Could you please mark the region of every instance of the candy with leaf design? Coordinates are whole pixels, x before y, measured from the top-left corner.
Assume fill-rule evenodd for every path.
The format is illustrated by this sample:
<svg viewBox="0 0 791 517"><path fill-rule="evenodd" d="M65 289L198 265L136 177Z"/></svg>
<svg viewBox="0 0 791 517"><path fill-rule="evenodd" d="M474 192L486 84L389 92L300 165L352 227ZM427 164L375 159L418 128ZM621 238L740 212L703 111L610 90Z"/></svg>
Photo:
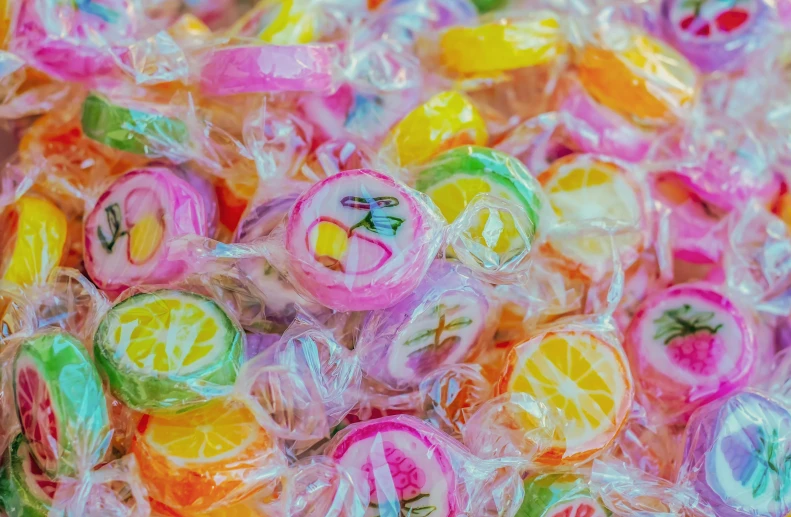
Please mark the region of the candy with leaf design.
<svg viewBox="0 0 791 517"><path fill-rule="evenodd" d="M289 216L286 231L286 248L290 255L289 269L294 279L303 290L325 306L341 311L381 309L393 305L415 288L424 275L437 251L439 222L438 216L414 193L393 179L375 171L362 169L341 172L316 184L299 197Z"/></svg>
<svg viewBox="0 0 791 517"><path fill-rule="evenodd" d="M355 482L369 491L370 501L364 517L449 517L458 515L460 502L456 492L458 483L449 452L438 437L438 431L414 417L397 416L381 418L351 425L336 436L329 446L327 454L349 471Z"/></svg>
<svg viewBox="0 0 791 517"><path fill-rule="evenodd" d="M439 260L433 263L426 276L414 292L394 306L384 310L370 313L363 324L358 344L362 354L362 363L367 374L393 389L413 388L418 385L429 372L442 365L460 363L470 356L487 328L488 305L486 287L471 275L470 271L463 267Z"/></svg>
<svg viewBox="0 0 791 517"><path fill-rule="evenodd" d="M717 515L723 517L751 517L757 515L772 517L785 517L791 509L791 439L788 434L791 424L791 414L787 409L771 399L753 392L743 391L725 397L699 409L693 414L686 428L683 465L678 480L690 482L705 501L712 506Z"/></svg>
<svg viewBox="0 0 791 517"><path fill-rule="evenodd" d="M85 221L85 266L92 280L103 289L118 290L141 282L163 283L175 280L188 268L183 260L168 259L168 241L186 234L207 235L208 229L203 198L191 185L167 169L160 167L149 167L128 172L113 183L102 195Z"/></svg>
<svg viewBox="0 0 791 517"><path fill-rule="evenodd" d="M734 302L714 288L705 284L681 284L649 296L637 311L627 332L625 347L642 393L652 407L673 415L684 416L701 405L745 387L755 367L757 350L754 334L749 318Z"/></svg>

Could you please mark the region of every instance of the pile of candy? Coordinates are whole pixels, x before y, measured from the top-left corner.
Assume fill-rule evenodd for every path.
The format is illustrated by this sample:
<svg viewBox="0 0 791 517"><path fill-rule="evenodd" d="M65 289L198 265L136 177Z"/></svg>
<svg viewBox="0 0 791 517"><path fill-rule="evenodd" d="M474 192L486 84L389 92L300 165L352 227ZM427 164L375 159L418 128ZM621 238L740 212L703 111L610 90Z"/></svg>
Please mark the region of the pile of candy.
<svg viewBox="0 0 791 517"><path fill-rule="evenodd" d="M0 0L0 451L0 509L9 517L251 517L424 517L791 516L791 53L791 2L783 0L356 0Z"/></svg>

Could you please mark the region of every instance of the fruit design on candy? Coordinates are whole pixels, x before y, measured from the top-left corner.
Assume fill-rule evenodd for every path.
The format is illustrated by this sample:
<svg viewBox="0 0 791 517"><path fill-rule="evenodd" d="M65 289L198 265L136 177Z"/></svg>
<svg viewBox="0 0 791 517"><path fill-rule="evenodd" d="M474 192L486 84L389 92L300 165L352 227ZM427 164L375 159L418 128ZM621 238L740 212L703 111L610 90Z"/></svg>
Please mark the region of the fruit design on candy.
<svg viewBox="0 0 791 517"><path fill-rule="evenodd" d="M382 146L384 154L393 161L402 166L419 165L446 150L465 145L485 145L489 139L486 124L480 113L467 97L457 92L447 91L435 95L409 113L396 125L391 130Z"/></svg>
<svg viewBox="0 0 791 517"><path fill-rule="evenodd" d="M360 169L338 173L314 185L298 199L287 220L286 247L292 258L289 264L293 277L303 289L325 306L338 310L374 310L389 307L415 288L428 268L438 246L433 234L437 224L436 216L404 186L389 177L375 171Z"/></svg>
<svg viewBox="0 0 791 517"><path fill-rule="evenodd" d="M641 393L655 406L670 414L686 415L699 406L746 386L756 361L756 345L753 333L745 316L733 302L713 288L703 284L682 284L654 294L645 300L635 315L626 335L625 349L636 374Z"/></svg>
<svg viewBox="0 0 791 517"><path fill-rule="evenodd" d="M678 52L658 39L629 27L608 27L606 34L599 36L600 44L588 44L579 54L577 65L580 84L597 103L639 126L663 126L673 122L689 109L697 94L698 78L690 63ZM615 42L611 49L607 41Z"/></svg>
<svg viewBox="0 0 791 517"><path fill-rule="evenodd" d="M416 188L430 196L449 223L455 221L478 194L488 194L515 203L524 209L527 214L529 227L520 232L516 227L518 223L509 213L504 217L501 230L495 237L491 237L493 231L488 226L490 215L487 211L480 212L478 223L468 230L472 238L505 258L528 249L538 228L541 205L541 186L524 166L515 158L505 153L484 147L464 146L446 152L429 162L416 177Z"/></svg>
<svg viewBox="0 0 791 517"><path fill-rule="evenodd" d="M516 517L609 517L612 513L604 507L599 499L593 496L585 478L572 474L533 474L525 480L525 497Z"/></svg>
<svg viewBox="0 0 791 517"><path fill-rule="evenodd" d="M785 517L791 509L791 441L787 433L791 426L791 414L787 409L768 398L753 392L740 392L702 407L692 415L685 433L684 461L678 479L692 482L695 489L706 502L710 504L719 517L748 517L756 515L771 517Z"/></svg>
<svg viewBox="0 0 791 517"><path fill-rule="evenodd" d="M362 365L368 375L394 389L399 389L416 386L433 370L442 365L459 363L466 359L477 344L486 326L489 306L484 285L471 276L470 271L461 266L438 260L433 263L424 279L413 293L397 304L383 311L370 313L363 324L358 344L362 351Z"/></svg>
<svg viewBox="0 0 791 517"><path fill-rule="evenodd" d="M554 162L549 169L538 177L558 222L569 225L583 225L601 221L606 225L618 224L628 227L614 234L613 240L625 269L634 263L645 245L644 227L646 223L639 189L628 176L627 172L614 162L591 155L569 155ZM563 264L570 272L598 281L612 268L612 252L609 237L585 229L580 237L565 235L549 235L545 248L560 258Z"/></svg>
<svg viewBox="0 0 791 517"><path fill-rule="evenodd" d="M213 301L200 295L184 291L162 290L149 293L136 294L115 305L102 319L94 338L94 353L97 365L106 377L114 396L131 408L148 413L180 409L206 401L219 391L218 387L230 387L234 383L242 358L243 346L243 333L237 324Z"/></svg>
<svg viewBox="0 0 791 517"><path fill-rule="evenodd" d="M618 345L611 344L589 331L561 330L536 337L512 349L508 358L508 364L500 379L498 392L524 392L559 410L560 431L553 444L535 460L542 464L551 465L573 464L584 462L611 444L624 424L631 409L634 391L632 380L626 360Z"/></svg>
<svg viewBox="0 0 791 517"><path fill-rule="evenodd" d="M44 283L53 269L59 265L63 252L67 234L67 222L65 214L54 204L48 200L30 195L25 195L10 206L0 215L0 248L3 252L0 262L0 279L26 286Z"/></svg>
<svg viewBox="0 0 791 517"><path fill-rule="evenodd" d="M369 489L370 501L364 517L451 517L459 514L459 503L456 493L456 478L447 449L437 437L440 432L416 418L403 416L376 419L351 425L340 433L329 447L327 454L350 472L355 482Z"/></svg>
<svg viewBox="0 0 791 517"><path fill-rule="evenodd" d="M131 449L139 464L143 483L152 499L178 512L196 513L231 505L270 488L279 481L279 468L285 466L280 452L268 432L260 426L251 412L240 403L225 399L216 399L208 404L188 411L166 415L145 416L138 426Z"/></svg>
<svg viewBox="0 0 791 517"><path fill-rule="evenodd" d="M3 457L2 464L0 468L0 507L7 513L8 517L45 517L49 514L58 484L43 471L36 462L29 445L20 433L13 440Z"/></svg>
<svg viewBox="0 0 791 517"><path fill-rule="evenodd" d="M68 334L57 332L38 336L21 343L13 365L15 406L23 433L37 462L48 474L73 476L82 469L90 469L101 460L109 446L110 427L104 392L99 374L88 353L80 342Z"/></svg>
<svg viewBox="0 0 791 517"><path fill-rule="evenodd" d="M768 29L768 8L764 0L664 0L662 4L662 19L663 29L669 41L683 54L705 72L721 70L731 71L744 65L745 60L750 51L759 45L762 37L761 31Z"/></svg>
<svg viewBox="0 0 791 517"><path fill-rule="evenodd" d="M191 185L165 168L152 167L129 172L114 182L102 195L86 219L85 228L85 266L92 280L103 289L116 291L140 283L164 283L176 280L187 268L187 264L180 260L169 260L167 241L188 234L207 235L206 211L201 197Z"/></svg>

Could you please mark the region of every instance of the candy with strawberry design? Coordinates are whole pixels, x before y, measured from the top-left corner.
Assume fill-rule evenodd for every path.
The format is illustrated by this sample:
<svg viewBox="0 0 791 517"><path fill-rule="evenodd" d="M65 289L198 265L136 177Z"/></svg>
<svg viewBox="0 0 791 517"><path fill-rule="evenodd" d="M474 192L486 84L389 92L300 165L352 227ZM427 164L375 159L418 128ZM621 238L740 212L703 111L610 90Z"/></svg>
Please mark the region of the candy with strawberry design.
<svg viewBox="0 0 791 517"><path fill-rule="evenodd" d="M340 172L316 184L300 196L288 217L285 242L290 258L289 271L299 287L323 305L339 311L374 310L389 307L414 290L424 275L439 246L438 231L441 226L440 219L418 195L388 176L371 170L360 169Z"/></svg>
<svg viewBox="0 0 791 517"><path fill-rule="evenodd" d="M769 6L762 0L662 0L662 25L665 36L677 49L704 72L725 71L736 71L743 67L749 55L762 45L770 28Z"/></svg>
<svg viewBox="0 0 791 517"><path fill-rule="evenodd" d="M791 510L791 441L788 432L791 427L791 414L788 409L772 399L751 391L742 391L698 409L691 417L685 433L684 460L678 479L691 483L698 493L714 510L719 517L750 517L759 515L769 517L785 517Z"/></svg>
<svg viewBox="0 0 791 517"><path fill-rule="evenodd" d="M376 419L351 425L339 433L328 447L327 454L350 473L356 484L363 487L367 486L371 498L364 517L449 517L459 515L460 509L456 474L451 462L450 451L440 437L438 431L416 418L405 416L395 416Z"/></svg>
<svg viewBox="0 0 791 517"><path fill-rule="evenodd" d="M128 172L113 183L100 198L85 221L85 267L92 280L103 289L117 291L139 283L164 283L173 280L185 271L187 266L182 260L168 260L168 241L183 235L193 234L206 235L208 230L204 201L198 192L187 182L163 167L149 167Z"/></svg>
<svg viewBox="0 0 791 517"><path fill-rule="evenodd" d="M487 290L483 284L472 276L466 267L439 260L433 263L426 276L414 292L394 306L385 310L369 313L362 327L358 345L362 355L363 367L368 375L392 389L412 388L418 385L428 373L442 365L460 363L471 355L486 330L489 305L486 296Z"/></svg>
<svg viewBox="0 0 791 517"><path fill-rule="evenodd" d="M638 310L627 332L625 348L644 398L652 406L674 416L687 417L695 408L746 386L756 364L756 343L749 317L731 300L712 286L702 283L678 285L650 296Z"/></svg>

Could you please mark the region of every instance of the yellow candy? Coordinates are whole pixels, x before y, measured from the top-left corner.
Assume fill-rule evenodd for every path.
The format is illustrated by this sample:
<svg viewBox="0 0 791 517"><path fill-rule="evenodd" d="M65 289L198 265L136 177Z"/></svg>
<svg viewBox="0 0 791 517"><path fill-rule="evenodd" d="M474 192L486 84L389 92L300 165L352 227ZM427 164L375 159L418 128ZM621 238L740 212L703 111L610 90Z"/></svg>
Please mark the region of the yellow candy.
<svg viewBox="0 0 791 517"><path fill-rule="evenodd" d="M193 38L200 38L211 35L211 30L198 18L188 13L183 15L174 23L168 28L168 33L177 40L181 40Z"/></svg>
<svg viewBox="0 0 791 517"><path fill-rule="evenodd" d="M630 32L618 35L617 49L613 49L590 45L581 52L578 64L579 79L586 91L599 103L638 123L647 124L666 123L674 121L679 112L691 104L697 94L697 76L691 64L679 53L664 43L645 34ZM615 39L617 34L608 34Z"/></svg>
<svg viewBox="0 0 791 517"><path fill-rule="evenodd" d="M474 27L453 27L444 32L440 40L440 59L445 67L450 71L461 74L476 74L506 71L535 66L550 62L566 52L567 44L561 30L559 19L553 12L539 11L532 14L529 18L513 22L506 20Z"/></svg>
<svg viewBox="0 0 791 517"><path fill-rule="evenodd" d="M405 116L391 131L382 147L393 154L393 158L402 166L415 165L423 163L442 152L463 145L485 145L488 139L488 134L485 122L479 112L466 96L454 91L448 91L437 94Z"/></svg>
<svg viewBox="0 0 791 517"><path fill-rule="evenodd" d="M232 34L243 34L249 36L252 28L257 30L256 37L265 42L280 45L303 44L313 42L316 38L316 15L310 11L309 3L303 0L261 0L258 4L237 22L231 30Z"/></svg>
<svg viewBox="0 0 791 517"><path fill-rule="evenodd" d="M55 205L47 200L31 196L23 196L11 207L6 212L0 225L0 240L7 243L0 249L6 256L6 260L0 268L2 279L24 286L44 283L52 270L60 263L67 235L67 222L65 214Z"/></svg>

